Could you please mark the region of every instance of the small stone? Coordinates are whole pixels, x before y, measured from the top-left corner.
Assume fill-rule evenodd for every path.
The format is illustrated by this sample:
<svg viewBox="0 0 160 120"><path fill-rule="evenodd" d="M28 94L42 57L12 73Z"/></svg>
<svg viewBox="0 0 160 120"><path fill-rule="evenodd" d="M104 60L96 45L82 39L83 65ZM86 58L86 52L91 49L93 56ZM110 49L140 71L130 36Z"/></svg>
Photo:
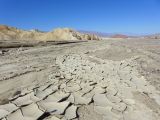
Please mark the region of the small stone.
<svg viewBox="0 0 160 120"><path fill-rule="evenodd" d="M62 75L61 74L60 79L63 79L66 78Z"/></svg>

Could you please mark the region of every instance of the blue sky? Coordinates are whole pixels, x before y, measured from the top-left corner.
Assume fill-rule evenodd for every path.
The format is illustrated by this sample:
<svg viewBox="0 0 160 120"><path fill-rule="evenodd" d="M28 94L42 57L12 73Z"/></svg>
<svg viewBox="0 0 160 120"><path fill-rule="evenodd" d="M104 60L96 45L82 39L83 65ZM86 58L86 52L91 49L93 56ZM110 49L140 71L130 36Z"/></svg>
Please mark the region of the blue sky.
<svg viewBox="0 0 160 120"><path fill-rule="evenodd" d="M156 33L160 32L160 0L0 0L0 24L4 24L24 29L31 29L35 28L47 31L59 27L69 27L81 30L97 31L102 32L106 32L113 33L111 32L130 33Z"/></svg>

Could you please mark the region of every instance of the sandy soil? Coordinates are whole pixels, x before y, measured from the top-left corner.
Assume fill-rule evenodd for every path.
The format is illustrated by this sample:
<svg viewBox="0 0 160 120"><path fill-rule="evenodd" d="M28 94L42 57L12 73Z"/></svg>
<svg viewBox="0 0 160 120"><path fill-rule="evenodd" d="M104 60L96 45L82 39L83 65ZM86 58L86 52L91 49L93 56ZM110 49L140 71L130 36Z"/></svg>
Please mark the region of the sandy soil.
<svg viewBox="0 0 160 120"><path fill-rule="evenodd" d="M76 43L55 44L49 43L30 43L29 45L23 42L24 47L20 47L20 43L14 44L10 43L7 47L5 41L1 42L0 55L0 119L5 120L70 120L74 119L85 120L138 120L136 119L145 120L159 120L160 116L160 40L148 40L130 39L122 40L112 40L92 41Z"/></svg>

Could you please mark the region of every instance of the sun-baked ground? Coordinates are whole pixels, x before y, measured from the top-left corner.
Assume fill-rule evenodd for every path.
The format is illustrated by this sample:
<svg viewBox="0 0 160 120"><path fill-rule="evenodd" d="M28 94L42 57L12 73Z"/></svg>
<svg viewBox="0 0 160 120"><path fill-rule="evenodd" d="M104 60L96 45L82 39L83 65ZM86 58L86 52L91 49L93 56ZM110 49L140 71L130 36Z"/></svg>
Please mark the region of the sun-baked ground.
<svg viewBox="0 0 160 120"><path fill-rule="evenodd" d="M126 40L120 39L118 40L112 40L90 41L86 42L58 44L46 43L37 44L30 43L30 47L25 43L24 47L20 47L18 42L14 47L12 43L8 46L3 48L1 43L0 62L0 119L5 120L70 120L74 119L85 120L138 120L136 119L145 120L159 120L160 116L160 40L148 40L130 39Z"/></svg>

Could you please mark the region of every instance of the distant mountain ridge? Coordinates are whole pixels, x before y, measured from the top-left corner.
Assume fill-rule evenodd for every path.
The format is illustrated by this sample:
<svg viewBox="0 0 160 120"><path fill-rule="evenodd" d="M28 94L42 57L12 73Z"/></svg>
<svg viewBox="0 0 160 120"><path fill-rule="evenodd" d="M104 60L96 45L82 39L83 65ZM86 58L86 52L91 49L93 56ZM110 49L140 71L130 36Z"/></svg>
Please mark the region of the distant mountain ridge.
<svg viewBox="0 0 160 120"><path fill-rule="evenodd" d="M139 34L127 33L109 33L101 32L91 31L79 30L80 33L86 33L93 34L97 35L101 37L115 38L122 38L135 37L139 36Z"/></svg>
<svg viewBox="0 0 160 120"><path fill-rule="evenodd" d="M108 37L112 35L113 35L113 33L109 33L101 32L91 31L81 30L77 30L81 33L82 33L86 34L85 33L89 34L93 34L103 37Z"/></svg>
<svg viewBox="0 0 160 120"><path fill-rule="evenodd" d="M80 33L84 33L93 34L97 35L101 37L114 38L137 38L141 37L142 39L142 37L146 38L159 39L160 39L160 33L153 34L149 33L151 34L147 33L141 33L137 34L133 33L111 33L99 32L93 31L79 30Z"/></svg>
<svg viewBox="0 0 160 120"><path fill-rule="evenodd" d="M156 39L160 39L160 33L155 33L157 34L148 35L144 36L145 38Z"/></svg>

